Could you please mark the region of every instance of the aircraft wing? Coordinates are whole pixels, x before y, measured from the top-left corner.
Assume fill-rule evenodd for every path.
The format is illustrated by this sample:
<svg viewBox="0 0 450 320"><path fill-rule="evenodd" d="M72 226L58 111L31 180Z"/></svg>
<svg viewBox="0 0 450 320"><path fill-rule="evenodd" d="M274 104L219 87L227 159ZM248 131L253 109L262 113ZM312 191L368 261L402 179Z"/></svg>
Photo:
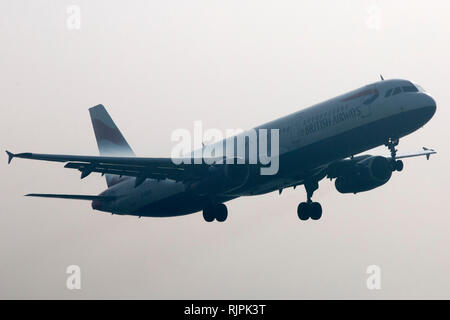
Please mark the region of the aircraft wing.
<svg viewBox="0 0 450 320"><path fill-rule="evenodd" d="M116 199L116 197L110 196L85 195L64 194L48 194L34 193L30 193L32 194L27 194L24 196L33 197L54 198L64 199L83 200L87 200L92 201L96 200L103 201L110 201Z"/></svg>
<svg viewBox="0 0 450 320"><path fill-rule="evenodd" d="M171 158L124 157L106 156L90 156L49 154L27 153L21 153L15 154L7 151L9 164L13 158L18 158L66 163L64 168L78 169L81 173L81 178L83 179L93 172L98 172L104 174L112 174L124 176L136 177L136 186L140 184L147 178L158 179L170 179L178 181L195 180L205 175L207 171L207 165L203 164L197 165L193 165L182 163L178 165L173 162Z"/></svg>

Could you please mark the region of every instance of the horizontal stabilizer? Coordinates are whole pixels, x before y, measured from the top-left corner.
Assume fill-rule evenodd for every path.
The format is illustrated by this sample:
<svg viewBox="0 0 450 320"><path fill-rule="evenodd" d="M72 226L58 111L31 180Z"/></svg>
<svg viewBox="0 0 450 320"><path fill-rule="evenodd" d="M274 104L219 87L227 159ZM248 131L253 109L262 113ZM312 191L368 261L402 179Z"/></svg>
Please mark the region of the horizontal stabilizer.
<svg viewBox="0 0 450 320"><path fill-rule="evenodd" d="M16 155L6 150L6 152L8 156L8 163L9 165L11 161L14 157Z"/></svg>
<svg viewBox="0 0 450 320"><path fill-rule="evenodd" d="M82 195L62 194L39 194L34 193L25 195L26 196L36 197L53 198L67 199L84 200L94 200L111 201L115 199L115 197L110 196L106 196L86 195Z"/></svg>

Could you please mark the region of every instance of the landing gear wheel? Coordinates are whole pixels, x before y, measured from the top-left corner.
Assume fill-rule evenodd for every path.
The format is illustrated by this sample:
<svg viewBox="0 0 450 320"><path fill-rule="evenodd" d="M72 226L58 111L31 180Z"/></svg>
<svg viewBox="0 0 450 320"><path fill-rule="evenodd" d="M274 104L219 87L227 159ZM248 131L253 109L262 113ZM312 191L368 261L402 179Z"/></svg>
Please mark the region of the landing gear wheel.
<svg viewBox="0 0 450 320"><path fill-rule="evenodd" d="M226 205L222 204L218 204L216 207L216 220L219 222L224 222L227 218L227 216L228 214Z"/></svg>
<svg viewBox="0 0 450 320"><path fill-rule="evenodd" d="M307 202L302 202L298 205L297 212L298 216L300 220L304 221L308 220L310 216L309 212L310 207Z"/></svg>
<svg viewBox="0 0 450 320"><path fill-rule="evenodd" d="M395 163L395 170L399 172L403 170L404 166L403 162L401 160L397 160Z"/></svg>
<svg viewBox="0 0 450 320"><path fill-rule="evenodd" d="M203 211L203 217L206 222L211 222L215 219L219 222L223 222L227 219L228 213L227 207L223 204L219 203L220 204L211 204L204 208Z"/></svg>
<svg viewBox="0 0 450 320"><path fill-rule="evenodd" d="M310 204L310 216L312 220L318 220L321 218L322 214L322 208L320 204L321 203L315 202L311 203Z"/></svg>
<svg viewBox="0 0 450 320"><path fill-rule="evenodd" d="M214 219L215 215L214 208L213 206L208 206L210 207L206 207L203 211L203 217L206 222L212 222Z"/></svg>
<svg viewBox="0 0 450 320"><path fill-rule="evenodd" d="M312 202L312 196L314 191L318 189L318 180L310 180L305 182L304 186L307 194L307 202L303 202L299 204L297 210L297 214L300 220L305 221L310 218L313 220L319 220L322 215L322 208L320 204L316 202Z"/></svg>

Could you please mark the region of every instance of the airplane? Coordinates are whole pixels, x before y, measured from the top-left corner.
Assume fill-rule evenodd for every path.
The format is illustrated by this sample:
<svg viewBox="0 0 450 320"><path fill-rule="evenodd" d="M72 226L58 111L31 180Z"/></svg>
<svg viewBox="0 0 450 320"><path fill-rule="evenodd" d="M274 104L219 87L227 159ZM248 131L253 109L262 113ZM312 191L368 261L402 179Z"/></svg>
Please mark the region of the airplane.
<svg viewBox="0 0 450 320"><path fill-rule="evenodd" d="M422 87L408 80L395 79L380 81L370 84L260 126L254 129L279 129L279 171L273 175L261 175L254 165L230 164L222 160L211 164L174 163L173 158L157 158L137 157L102 104L89 109L100 156L69 155L7 152L9 164L13 158L21 158L65 163L65 168L80 170L82 179L95 172L105 175L108 188L98 195L50 194L31 193L25 196L86 200L92 201L92 209L120 215L132 215L140 217L172 217L190 214L202 211L204 220L223 222L229 217L226 202L242 196L259 195L277 191L281 194L282 189L304 185L307 199L297 206L297 215L300 220L318 220L323 216L320 203L311 201L313 194L318 188L318 182L325 178L334 179L337 191L344 194L365 192L381 186L388 182L394 172L404 170L402 159L426 155L427 161L436 151L424 147L421 152L399 156L396 148L400 139L424 126L436 113L436 102ZM360 153L384 145L390 150L390 157Z"/></svg>

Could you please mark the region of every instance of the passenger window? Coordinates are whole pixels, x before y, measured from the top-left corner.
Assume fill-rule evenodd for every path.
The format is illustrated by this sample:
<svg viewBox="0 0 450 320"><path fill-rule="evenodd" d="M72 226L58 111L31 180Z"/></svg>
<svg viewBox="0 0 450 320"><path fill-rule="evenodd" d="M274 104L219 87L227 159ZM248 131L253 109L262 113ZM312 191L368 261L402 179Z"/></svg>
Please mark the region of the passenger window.
<svg viewBox="0 0 450 320"><path fill-rule="evenodd" d="M385 97L388 98L391 94L393 89L390 89L386 92Z"/></svg>
<svg viewBox="0 0 450 320"><path fill-rule="evenodd" d="M396 95L400 93L401 93L401 89L402 88L398 87L396 88L395 88L392 94L392 95Z"/></svg>
<svg viewBox="0 0 450 320"><path fill-rule="evenodd" d="M402 87L404 92L418 92L418 89L414 86L406 86Z"/></svg>

